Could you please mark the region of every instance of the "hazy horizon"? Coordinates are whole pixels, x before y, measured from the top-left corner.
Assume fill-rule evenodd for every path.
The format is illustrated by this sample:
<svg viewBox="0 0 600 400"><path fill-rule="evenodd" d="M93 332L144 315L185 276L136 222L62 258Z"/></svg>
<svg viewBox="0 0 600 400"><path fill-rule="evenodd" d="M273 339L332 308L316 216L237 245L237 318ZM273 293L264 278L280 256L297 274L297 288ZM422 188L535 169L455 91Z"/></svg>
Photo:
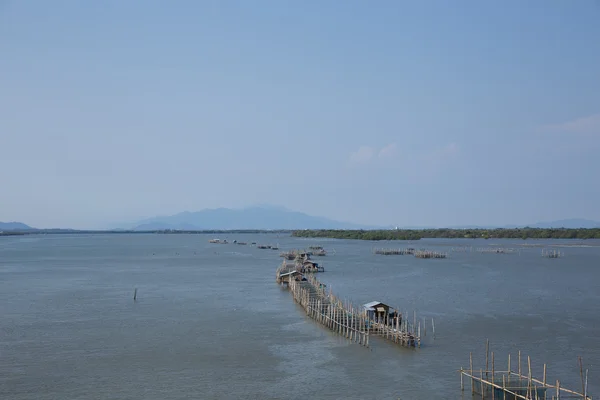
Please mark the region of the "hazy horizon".
<svg viewBox="0 0 600 400"><path fill-rule="evenodd" d="M169 215L160 215L143 217L129 221L121 221L114 223L109 223L102 227L88 228L74 228L70 226L48 226L42 227L29 224L25 221L0 221L0 223L24 223L29 226L36 229L84 229L96 230L135 229L148 223L154 224L159 223L165 218L186 214L192 214L200 212L223 210L221 209L239 211L261 208L296 213L303 213L280 205L266 204L252 204L245 207L233 208L227 208L221 207L192 211L188 210ZM567 228L584 227L590 227L590 222L594 222L600 226L600 222L577 217L564 219L508 223L493 225L463 224L449 225L410 225L389 223L385 225L380 225L372 224L368 225L343 228L332 226L327 229L389 229L395 227L402 229L420 229L469 228L502 228L525 227L533 227L539 224L543 225L555 222L568 222ZM356 224L354 221L337 220L324 215L317 215L305 214L309 217L328 219L334 222ZM216 229L203 227L188 221L185 225L190 225L190 228L175 228L178 229L191 229L191 225L195 225L197 229ZM263 229L257 226L250 228L239 228L242 229ZM574 225L580 222L584 223L588 223L584 225ZM293 229L304 229L304 227L298 226ZM264 228L267 229L284 229L280 227L276 228ZM211 219L211 223L214 223L214 215ZM170 222L177 225L174 221Z"/></svg>
<svg viewBox="0 0 600 400"><path fill-rule="evenodd" d="M422 2L316 2L289 3L266 0L258 3L181 1L176 4L143 1L90 3L66 1L0 1L0 70L0 150L0 222L19 221L38 228L102 229L155 216L220 207L241 208L258 203L277 204L292 210L358 224L388 226L500 226L577 218L600 221L600 192L594 186L599 170L596 159L600 145L600 52L594 50L600 41L600 3L593 0L574 2L534 0L526 3L511 0L500 3L426 1Z"/></svg>

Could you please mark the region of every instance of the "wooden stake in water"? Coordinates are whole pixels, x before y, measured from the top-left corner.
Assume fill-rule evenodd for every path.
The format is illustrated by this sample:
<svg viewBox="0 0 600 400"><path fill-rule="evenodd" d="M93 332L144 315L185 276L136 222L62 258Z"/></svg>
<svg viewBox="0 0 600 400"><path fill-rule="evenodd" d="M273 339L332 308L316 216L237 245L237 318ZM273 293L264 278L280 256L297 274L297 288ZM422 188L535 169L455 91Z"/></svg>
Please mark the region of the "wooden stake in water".
<svg viewBox="0 0 600 400"><path fill-rule="evenodd" d="M137 288L134 289L134 294L133 298L134 302L138 300L136 300L137 298Z"/></svg>

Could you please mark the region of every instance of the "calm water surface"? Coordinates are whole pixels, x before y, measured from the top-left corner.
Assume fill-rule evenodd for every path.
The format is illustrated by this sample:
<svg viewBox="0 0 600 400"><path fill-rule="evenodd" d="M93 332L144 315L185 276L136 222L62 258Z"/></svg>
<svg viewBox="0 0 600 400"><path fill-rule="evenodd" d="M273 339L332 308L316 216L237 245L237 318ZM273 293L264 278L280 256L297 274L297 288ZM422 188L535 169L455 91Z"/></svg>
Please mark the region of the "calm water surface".
<svg viewBox="0 0 600 400"><path fill-rule="evenodd" d="M589 392L600 397L600 246L598 241L579 242L587 247L557 247L566 256L558 259L542 259L540 247L519 247L523 244L575 244L569 241L427 240L410 243L377 243L377 247L420 247L450 252L448 259L424 260L408 256L372 256L372 242L306 239L272 235L229 235L228 240L279 244L281 250L320 244L336 253L320 259L327 271L319 276L335 293L360 305L375 299L426 318L429 332L420 350L405 349L372 337L370 350L348 342L307 319L286 290L275 284L275 270L280 262L279 252L246 246L209 244L206 235L104 235L0 237L0 399L308 399L471 399L470 392L461 393L458 369L469 365L469 352L473 352L477 369L484 365L485 341L489 337L499 368L506 369L507 353L531 355L534 375L541 375L542 365L548 363L548 378L572 389L581 390L577 356L583 356L585 368L589 368ZM489 247L495 245L522 249L518 254L482 254L475 252L451 252L453 246ZM436 337L431 336L431 317L435 319ZM132 302L134 288L138 288L138 302Z"/></svg>

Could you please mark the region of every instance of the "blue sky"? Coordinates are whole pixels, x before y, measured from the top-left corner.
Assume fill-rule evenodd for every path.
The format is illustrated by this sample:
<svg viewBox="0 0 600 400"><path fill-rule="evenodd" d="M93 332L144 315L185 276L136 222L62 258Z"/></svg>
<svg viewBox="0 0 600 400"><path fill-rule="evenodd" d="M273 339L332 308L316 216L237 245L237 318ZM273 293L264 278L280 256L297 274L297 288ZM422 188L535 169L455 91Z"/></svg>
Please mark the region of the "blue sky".
<svg viewBox="0 0 600 400"><path fill-rule="evenodd" d="M600 220L599 162L600 133L600 1L468 1L173 1L0 1L0 221L19 220L38 227L104 228L137 218L217 207L240 207L266 202L305 212L358 223L412 225L513 224L577 217Z"/></svg>

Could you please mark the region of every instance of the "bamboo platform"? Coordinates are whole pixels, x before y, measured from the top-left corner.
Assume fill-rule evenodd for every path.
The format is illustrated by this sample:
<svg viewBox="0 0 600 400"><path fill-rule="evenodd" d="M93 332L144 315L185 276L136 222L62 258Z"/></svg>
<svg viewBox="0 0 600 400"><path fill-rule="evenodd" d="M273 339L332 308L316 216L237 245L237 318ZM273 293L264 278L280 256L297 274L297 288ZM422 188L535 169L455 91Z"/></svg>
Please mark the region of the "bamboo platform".
<svg viewBox="0 0 600 400"><path fill-rule="evenodd" d="M415 312L413 325L405 318L397 318L393 322L386 319L374 320L369 318L366 311L338 298L312 275L299 274L293 267L281 265L277 270L276 277L278 283L287 284L295 301L303 307L308 316L333 331L347 338L352 341L368 347L370 336L375 335L406 347L421 347L421 326L419 321L416 333L414 327L417 323Z"/></svg>
<svg viewBox="0 0 600 400"><path fill-rule="evenodd" d="M465 379L470 382L472 396L480 395L481 399L504 400L550 400L571 399L592 400L587 391L587 369L584 378L582 362L579 358L582 387L582 393L561 387L559 379L555 384L547 383L546 368L546 363L543 367L543 376L541 380L532 377L530 356L527 357L527 373L523 372L521 361L521 351L518 352L518 362L517 371L512 370L510 353L508 357L508 370L495 370L494 353L489 351L489 340L486 344L486 362L485 369L473 369L473 362L472 353L470 354L469 369L460 368L461 390L465 391Z"/></svg>

